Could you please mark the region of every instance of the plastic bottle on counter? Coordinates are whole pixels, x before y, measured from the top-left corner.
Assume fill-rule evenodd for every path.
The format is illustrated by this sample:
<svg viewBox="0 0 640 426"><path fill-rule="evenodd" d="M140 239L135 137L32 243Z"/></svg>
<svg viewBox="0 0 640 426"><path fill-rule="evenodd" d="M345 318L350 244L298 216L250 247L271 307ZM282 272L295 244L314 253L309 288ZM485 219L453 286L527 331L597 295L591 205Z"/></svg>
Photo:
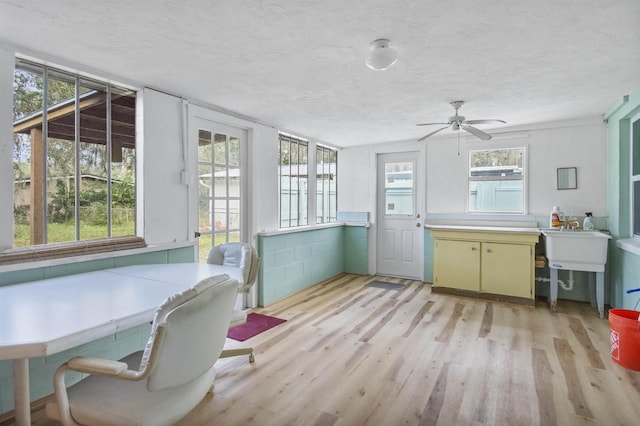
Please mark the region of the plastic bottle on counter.
<svg viewBox="0 0 640 426"><path fill-rule="evenodd" d="M557 206L553 206L553 208L550 214L550 227L553 228L560 228L565 225L564 218L564 213L560 211L559 207Z"/></svg>
<svg viewBox="0 0 640 426"><path fill-rule="evenodd" d="M591 221L591 217L593 216L592 212L586 212L585 214L585 218L583 224L583 229L586 230L593 230L594 228L594 226L592 222Z"/></svg>

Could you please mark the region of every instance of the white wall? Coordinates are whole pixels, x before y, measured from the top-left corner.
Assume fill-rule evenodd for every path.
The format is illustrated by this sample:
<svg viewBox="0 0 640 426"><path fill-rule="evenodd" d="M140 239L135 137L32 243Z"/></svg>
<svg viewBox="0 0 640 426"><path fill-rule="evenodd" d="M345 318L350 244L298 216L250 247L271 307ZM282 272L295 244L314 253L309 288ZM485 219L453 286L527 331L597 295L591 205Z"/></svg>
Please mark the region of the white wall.
<svg viewBox="0 0 640 426"><path fill-rule="evenodd" d="M186 169L183 147L182 114L182 102L180 98L145 88L143 92L143 144L138 145L138 164L143 173L138 175L138 182L142 182L143 203L138 205L143 208L144 232L140 233L149 245L170 242L181 242L191 240L193 231L188 229L188 187L181 182L181 171Z"/></svg>
<svg viewBox="0 0 640 426"><path fill-rule="evenodd" d="M528 215L546 216L554 205L559 205L565 214L583 216L585 211L593 211L595 216L606 216L606 127L600 116L583 119L559 123L540 123L528 128L513 128L500 132L492 132L495 136L493 140L484 142L465 137L460 138L460 156L458 153L456 137L442 137L429 139L423 142L388 143L364 147L348 148L341 151L339 159L339 195L338 204L340 211L374 211L375 203L373 196L371 177L375 175L370 157L372 152L377 151L418 149L424 143L426 147L426 197L425 214L464 214L466 210L468 159L468 150L526 146L528 151ZM577 167L578 177L578 190L556 190L556 173L558 167Z"/></svg>

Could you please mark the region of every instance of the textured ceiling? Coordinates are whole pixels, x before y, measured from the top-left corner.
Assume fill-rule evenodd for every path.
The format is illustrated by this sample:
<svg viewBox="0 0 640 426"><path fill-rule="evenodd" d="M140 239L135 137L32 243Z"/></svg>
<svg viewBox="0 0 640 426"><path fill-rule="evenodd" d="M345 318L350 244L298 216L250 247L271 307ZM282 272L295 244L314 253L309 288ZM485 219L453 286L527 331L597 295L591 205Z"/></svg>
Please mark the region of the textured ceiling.
<svg viewBox="0 0 640 426"><path fill-rule="evenodd" d="M342 0L202 1L170 0L53 1L0 0L0 42L31 52L43 52L84 69L97 70L217 106L289 132L342 147L353 145L418 138L433 128L415 127L420 122L445 121L453 112L448 102L459 99L467 101L460 113L470 119L500 118L515 126L602 114L640 83L640 0L564 0L368 1ZM371 40L388 37L399 53L399 61L388 71L372 71L364 65Z"/></svg>

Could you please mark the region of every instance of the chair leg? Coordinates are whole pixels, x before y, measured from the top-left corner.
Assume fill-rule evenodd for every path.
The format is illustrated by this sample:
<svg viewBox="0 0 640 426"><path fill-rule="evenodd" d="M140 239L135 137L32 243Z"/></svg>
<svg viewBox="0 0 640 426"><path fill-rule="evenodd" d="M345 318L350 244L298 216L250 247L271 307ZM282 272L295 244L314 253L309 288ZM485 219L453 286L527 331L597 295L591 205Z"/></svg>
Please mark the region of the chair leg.
<svg viewBox="0 0 640 426"><path fill-rule="evenodd" d="M249 355L249 363L253 363L255 360L253 352L253 348L239 348L235 349L227 349L223 350L220 356L220 358L224 358L237 356L244 355Z"/></svg>

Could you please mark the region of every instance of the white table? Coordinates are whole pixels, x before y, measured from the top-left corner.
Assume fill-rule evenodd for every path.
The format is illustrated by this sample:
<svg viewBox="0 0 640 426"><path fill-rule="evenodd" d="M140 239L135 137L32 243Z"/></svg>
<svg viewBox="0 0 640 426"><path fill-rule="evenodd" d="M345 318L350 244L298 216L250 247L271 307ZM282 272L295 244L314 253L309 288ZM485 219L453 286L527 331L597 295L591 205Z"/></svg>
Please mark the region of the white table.
<svg viewBox="0 0 640 426"><path fill-rule="evenodd" d="M233 278L243 280L239 268L197 263L170 264L138 265L77 274L0 287L0 360L13 360L16 424L21 425L30 425L29 358L48 356L147 322L152 321L156 308L169 296L192 286L207 277L226 273Z"/></svg>

